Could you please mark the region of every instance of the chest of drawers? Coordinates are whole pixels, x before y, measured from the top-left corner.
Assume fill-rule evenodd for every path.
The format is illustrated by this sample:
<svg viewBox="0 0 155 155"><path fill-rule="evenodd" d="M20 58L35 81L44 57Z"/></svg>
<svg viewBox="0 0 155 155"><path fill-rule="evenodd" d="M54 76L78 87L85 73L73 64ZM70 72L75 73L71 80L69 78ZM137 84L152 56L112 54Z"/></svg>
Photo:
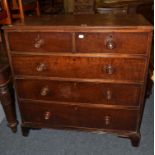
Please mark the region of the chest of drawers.
<svg viewBox="0 0 155 155"><path fill-rule="evenodd" d="M92 15L79 15L75 16L69 15L65 16L59 16L32 18L28 19L24 25L15 25L11 27L5 27L5 35L10 63L14 80L15 88L22 119L22 127L23 135L28 135L29 128L42 128L73 129L97 132L105 132L117 134L119 136L130 138L133 146L138 146L140 141L140 126L142 118L144 106L144 100L150 53L152 33L152 27L141 15L129 16L114 16Z"/></svg>

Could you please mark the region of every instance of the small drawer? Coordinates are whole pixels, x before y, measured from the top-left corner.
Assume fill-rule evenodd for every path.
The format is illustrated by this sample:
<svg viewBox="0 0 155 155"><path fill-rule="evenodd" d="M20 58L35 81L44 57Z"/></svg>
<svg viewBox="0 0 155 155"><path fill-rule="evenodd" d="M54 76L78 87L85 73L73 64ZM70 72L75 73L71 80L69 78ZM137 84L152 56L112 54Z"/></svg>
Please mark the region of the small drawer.
<svg viewBox="0 0 155 155"><path fill-rule="evenodd" d="M86 33L80 32L82 33L76 33L76 46L77 52L86 53L115 53L134 54L146 54L147 50L148 38L148 34L146 33L113 33L115 32L109 33Z"/></svg>
<svg viewBox="0 0 155 155"><path fill-rule="evenodd" d="M115 80L132 80L138 82L144 81L145 66L146 61L145 58L114 58L92 57L88 57L60 56L41 56L13 55L12 58L12 62L15 74L18 75L28 75L50 77L76 78L100 79Z"/></svg>
<svg viewBox="0 0 155 155"><path fill-rule="evenodd" d="M43 124L44 127L49 126L74 127L78 127L100 129L122 130L135 131L137 127L138 111L139 110L111 109L99 107L91 107L74 105L47 103L41 103L21 101L20 103L21 105L21 110L22 118L23 122L27 122L38 123Z"/></svg>
<svg viewBox="0 0 155 155"><path fill-rule="evenodd" d="M31 52L72 52L72 34L70 33L65 32L61 33L53 32L11 32L9 33L8 34L8 38L11 52L12 51L16 51Z"/></svg>
<svg viewBox="0 0 155 155"><path fill-rule="evenodd" d="M37 100L55 101L68 103L70 102L75 103L79 103L88 104L86 103L95 104L115 105L134 106L139 106L139 99L141 91L141 87L139 85L119 84L94 83L86 82L76 82L48 80L34 80L18 79L16 82L17 86L17 90L19 98Z"/></svg>

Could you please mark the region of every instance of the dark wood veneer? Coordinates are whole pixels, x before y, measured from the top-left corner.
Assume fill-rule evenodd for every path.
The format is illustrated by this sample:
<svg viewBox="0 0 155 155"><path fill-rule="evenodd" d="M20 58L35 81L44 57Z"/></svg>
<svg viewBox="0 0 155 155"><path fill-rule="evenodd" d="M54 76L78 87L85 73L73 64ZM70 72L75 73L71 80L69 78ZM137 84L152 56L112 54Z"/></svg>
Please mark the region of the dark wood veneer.
<svg viewBox="0 0 155 155"><path fill-rule="evenodd" d="M103 108L82 106L76 105L60 104L56 104L31 102L22 101L20 102L21 110L21 111L23 115L23 123L26 122L40 123L45 124L49 124L57 126L61 125L62 126L73 126L91 128L97 128L102 129L100 128L119 130L125 130L132 131L136 130L137 122L137 120L138 112L137 110L132 110L116 109L118 110L113 109L109 109ZM49 116L48 117L45 115L49 114ZM126 116L124 117L121 116Z"/></svg>
<svg viewBox="0 0 155 155"><path fill-rule="evenodd" d="M62 33L54 32L31 32L27 31L29 32L15 32L9 33L9 36L10 48L12 51L35 52L71 52L74 50L74 52L85 53L117 53L138 54L146 54L147 48L147 44L148 34L146 33L131 33L125 32L119 33L115 32L115 33L111 32L107 33L91 33L79 32L75 34L75 41L76 45L75 49L73 49L72 42L72 38L73 34L68 32L68 33L60 32ZM108 49L107 45L109 40L112 40L115 44L115 45L114 49ZM39 45L39 41L41 42ZM82 38L79 37L81 36Z"/></svg>
<svg viewBox="0 0 155 155"><path fill-rule="evenodd" d="M40 32L13 32L9 34L10 49L14 51L34 52L39 52L37 51L44 52L68 52L66 51L72 52L72 35L71 33L67 33L49 32L44 33Z"/></svg>
<svg viewBox="0 0 155 155"><path fill-rule="evenodd" d="M73 102L82 103L87 105L87 103L94 104L116 105L133 106L139 106L139 99L141 91L141 85L121 84L98 83L82 82L71 81L41 80L29 80L25 79L25 80L20 79L16 81L17 85L17 90L19 97L20 98L25 99L42 100L51 101L68 102L66 103Z"/></svg>
<svg viewBox="0 0 155 155"><path fill-rule="evenodd" d="M148 34L146 33L130 33L126 32L122 33L113 32L105 33L84 33L80 32L82 33L76 33L76 44L77 52L92 53L119 53L138 54L145 54L147 50L147 44ZM107 46L108 41L113 41L115 45L116 46L112 49L108 49ZM83 39L79 39L79 35L83 35L84 37Z"/></svg>
<svg viewBox="0 0 155 155"><path fill-rule="evenodd" d="M146 62L145 58L139 58L141 59L136 58L132 59L133 58L116 58L86 57L82 57L82 55L77 57L75 55L71 56L51 56L23 55L13 55L12 58L12 64L14 69L14 73L17 75L22 75L41 76L46 77L44 76L52 77L79 78L100 79L122 80L129 80L133 81L142 82L144 81L145 68L145 64ZM46 67L41 70L42 71L38 71L37 68L43 64ZM24 61L24 65L22 65L23 63ZM107 68L110 67L112 68Z"/></svg>

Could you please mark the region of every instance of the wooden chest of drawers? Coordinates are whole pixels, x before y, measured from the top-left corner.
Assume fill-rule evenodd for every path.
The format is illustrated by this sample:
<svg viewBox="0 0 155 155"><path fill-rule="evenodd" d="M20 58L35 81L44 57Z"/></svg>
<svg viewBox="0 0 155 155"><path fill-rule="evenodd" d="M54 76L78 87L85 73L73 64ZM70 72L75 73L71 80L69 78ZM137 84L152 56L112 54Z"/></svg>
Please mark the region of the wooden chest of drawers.
<svg viewBox="0 0 155 155"><path fill-rule="evenodd" d="M146 83L152 36L152 27L143 17L138 15L132 16L115 16L89 15L83 16L79 15L75 16L68 15L66 16L60 16L32 18L28 19L24 25L15 25L12 27L5 27L5 35L7 44L8 54L13 75L19 105L22 119L22 127L23 135L27 135L30 128L46 128L69 129L74 129L114 133L120 136L130 138L133 145L138 146L140 139L140 126L142 118L144 106L144 100Z"/></svg>

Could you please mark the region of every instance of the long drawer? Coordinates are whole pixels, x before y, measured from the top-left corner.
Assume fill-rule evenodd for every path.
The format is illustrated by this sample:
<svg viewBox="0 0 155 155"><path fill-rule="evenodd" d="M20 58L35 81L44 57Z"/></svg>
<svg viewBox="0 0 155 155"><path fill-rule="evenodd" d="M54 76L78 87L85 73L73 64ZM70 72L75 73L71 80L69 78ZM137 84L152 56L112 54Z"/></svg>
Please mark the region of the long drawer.
<svg viewBox="0 0 155 155"><path fill-rule="evenodd" d="M54 77L75 78L81 78L98 79L119 80L123 80L144 81L145 65L145 58L111 58L95 57L91 57L69 56L48 56L44 55L40 56L28 55L13 55L12 58L12 63L15 75L28 75L35 76Z"/></svg>
<svg viewBox="0 0 155 155"><path fill-rule="evenodd" d="M73 105L61 104L63 105L57 104L43 103L32 102L20 101L22 118L23 122L41 123L42 124L46 127L46 125L54 126L73 127L79 127L99 129L105 129L122 130L135 131L137 127L138 111L139 110L111 109L99 107L92 107Z"/></svg>
<svg viewBox="0 0 155 155"><path fill-rule="evenodd" d="M135 106L139 106L139 99L141 91L141 87L139 85L119 84L102 83L80 82L61 81L51 80L33 80L19 79L16 81L17 85L17 90L19 98L26 99L40 100L51 101L78 103L84 103L97 104L114 105Z"/></svg>
<svg viewBox="0 0 155 155"><path fill-rule="evenodd" d="M72 52L73 50L73 45L75 49L74 50L75 52L84 53L116 53L137 54L146 54L148 41L148 33L132 33L126 32L108 33L110 32L101 33L75 32L75 39L74 36L75 42L74 44L72 39L72 33L68 32L10 32L9 34L8 32L8 37L11 51L35 52Z"/></svg>

